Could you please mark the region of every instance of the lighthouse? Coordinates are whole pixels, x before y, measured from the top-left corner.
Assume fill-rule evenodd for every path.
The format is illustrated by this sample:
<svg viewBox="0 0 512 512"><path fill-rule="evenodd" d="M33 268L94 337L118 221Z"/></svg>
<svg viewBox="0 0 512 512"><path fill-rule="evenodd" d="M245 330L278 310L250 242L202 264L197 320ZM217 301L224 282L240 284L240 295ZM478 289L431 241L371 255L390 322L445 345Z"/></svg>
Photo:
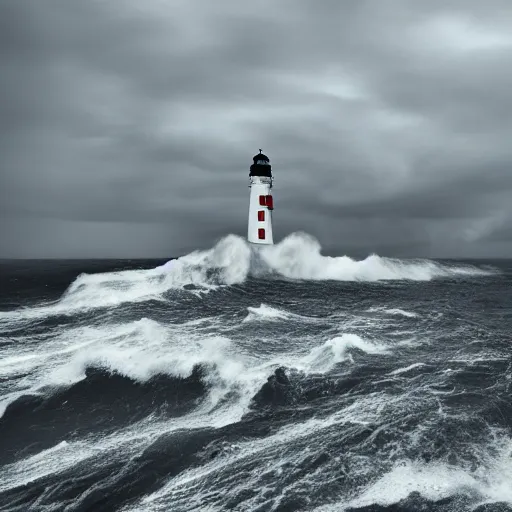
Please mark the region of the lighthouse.
<svg viewBox="0 0 512 512"><path fill-rule="evenodd" d="M273 199L271 192L273 178L269 159L260 149L258 154L253 157L253 163L250 168L249 178L250 198L248 225L248 241L254 244L273 245L272 221Z"/></svg>

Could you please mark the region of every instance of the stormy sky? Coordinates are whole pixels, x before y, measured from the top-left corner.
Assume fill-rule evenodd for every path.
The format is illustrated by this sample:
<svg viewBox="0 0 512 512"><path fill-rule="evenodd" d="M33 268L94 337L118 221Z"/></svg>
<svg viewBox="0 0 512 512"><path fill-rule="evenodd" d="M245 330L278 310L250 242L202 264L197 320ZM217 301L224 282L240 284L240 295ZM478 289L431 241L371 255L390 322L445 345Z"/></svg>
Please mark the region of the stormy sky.
<svg viewBox="0 0 512 512"><path fill-rule="evenodd" d="M167 257L209 247L227 233L246 235L249 164L260 146L271 159L275 178L274 230L276 241L295 231L305 231L318 239L327 254L445 257L504 257L512 255L512 2L508 0L215 0L0 0L0 257Z"/></svg>

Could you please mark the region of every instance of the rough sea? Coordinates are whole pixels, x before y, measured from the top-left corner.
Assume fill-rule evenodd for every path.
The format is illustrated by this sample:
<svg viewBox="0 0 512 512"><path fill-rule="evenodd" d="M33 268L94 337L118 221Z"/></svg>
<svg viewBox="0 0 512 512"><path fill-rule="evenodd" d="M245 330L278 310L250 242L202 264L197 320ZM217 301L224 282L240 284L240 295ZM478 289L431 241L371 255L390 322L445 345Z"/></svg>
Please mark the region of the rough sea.
<svg viewBox="0 0 512 512"><path fill-rule="evenodd" d="M274 247L252 250L243 239L229 235L209 251L198 251L170 261L4 261L0 265L0 511L176 511L289 511L405 511L474 512L512 511L512 261L461 261L397 260L372 255L362 260L322 256L317 242L306 234L293 234Z"/></svg>

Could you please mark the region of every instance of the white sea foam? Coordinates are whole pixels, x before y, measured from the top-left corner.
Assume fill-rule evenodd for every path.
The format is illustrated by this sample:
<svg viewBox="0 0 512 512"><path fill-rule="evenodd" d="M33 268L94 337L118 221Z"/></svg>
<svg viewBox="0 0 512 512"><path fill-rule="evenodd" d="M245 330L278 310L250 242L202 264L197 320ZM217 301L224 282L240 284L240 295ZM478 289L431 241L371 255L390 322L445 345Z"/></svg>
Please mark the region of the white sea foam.
<svg viewBox="0 0 512 512"><path fill-rule="evenodd" d="M350 333L346 333L328 340L324 344L315 347L306 355L293 361L293 366L309 373L326 373L333 369L335 365L347 360L352 361L354 352L358 350L367 354L385 354L389 353L388 347L384 344L367 341L355 334Z"/></svg>
<svg viewBox="0 0 512 512"><path fill-rule="evenodd" d="M16 363L19 373L30 370L29 375L18 382L19 390L5 396L1 405L3 414L6 406L24 392L36 393L48 386L71 385L85 378L86 367L98 367L140 381L146 381L158 373L183 378L191 375L195 365L202 365L206 371L205 378L210 386L210 405L215 406L228 392L236 392L240 400L238 404L240 415L244 412L251 398L273 369L266 367L259 367L259 362L241 354L229 339L219 336L206 336L188 329L189 326L165 326L146 318L126 324L75 329L65 335L74 341L74 350L52 350L51 346L42 349L38 347L30 356L10 361L11 367Z"/></svg>
<svg viewBox="0 0 512 512"><path fill-rule="evenodd" d="M298 322L314 322L318 320L314 318L296 314L274 307L262 303L259 307L247 307L248 315L242 322L263 322L287 320Z"/></svg>
<svg viewBox="0 0 512 512"><path fill-rule="evenodd" d="M287 357L264 360L250 359L239 353L231 340L219 337L196 337L190 333L185 337L174 336L159 323L145 319L128 324L113 326L108 334L100 329L89 328L82 331L82 336L94 336L92 330L99 336L94 345L89 345L76 352L66 353L66 358L50 366L49 360L34 387L51 384L68 385L85 377L84 371L87 366L96 365L144 382L159 372L184 377L190 375L195 364L204 365L207 369L206 379L211 388L208 399L183 418L161 421L156 421L150 417L138 424L103 438L62 442L54 447L5 467L5 478L0 486L0 490L5 490L69 468L104 451L119 448L132 451L141 449L162 434L178 429L211 426L218 427L238 421L247 410L251 399L277 367L288 363ZM335 361L342 359L344 351L353 346L365 347L369 352L375 349L361 340L349 336L345 341L341 338L331 340L313 350L303 359L303 364L313 370L320 368L324 370ZM356 408L350 408L328 420L314 420L285 428L273 439L285 441L291 437L304 436L316 430L341 421L357 420L364 408L361 404ZM223 399L229 391L236 396L223 404ZM268 441L262 441L252 449L259 450Z"/></svg>
<svg viewBox="0 0 512 512"><path fill-rule="evenodd" d="M409 318L415 318L419 316L417 313L408 311L398 308L390 308L390 309L383 307L373 307L366 310L369 312L382 312L389 315L398 316L403 316Z"/></svg>
<svg viewBox="0 0 512 512"><path fill-rule="evenodd" d="M127 506L122 510L134 512L142 509L154 512L167 510L169 502L180 503L180 510L194 510L194 502L200 502L205 490L202 480L215 473L217 479L226 478L226 470L230 473L237 463L258 459L261 470L257 472L243 472L252 475L247 482L246 477L238 484L239 489L258 489L257 497L266 490L259 485L258 480L262 473L271 472L277 474L282 471L280 467L298 462L305 454L293 452L297 461L288 459L290 445L312 436L321 437L327 430L341 425L366 423L377 418L380 397L370 396L362 399L360 403L350 405L326 418L314 418L291 424L281 428L268 437L239 443L233 453L223 457L219 457L200 466L188 469L173 478L159 490L143 498L133 506ZM248 511L252 500L244 503ZM251 504L256 507L258 500ZM219 510L226 509L221 506ZM306 452L310 449L306 447Z"/></svg>
<svg viewBox="0 0 512 512"><path fill-rule="evenodd" d="M261 252L262 257L269 267L286 277L309 280L373 281L386 280L404 280L423 281L430 280L436 277L444 277L462 275L476 275L489 274L489 271L483 271L473 266L448 266L429 260L404 260L383 258L373 254L360 262L347 256L333 257L321 255L321 247L316 239L304 233L293 233L277 245L264 247Z"/></svg>
<svg viewBox="0 0 512 512"><path fill-rule="evenodd" d="M0 492L24 485L49 475L57 475L86 460L90 460L99 455L108 452L114 453L121 448L126 453L136 453L145 448L162 435L187 428L199 428L213 425L219 427L233 419L225 416L225 411L220 409L209 413L203 407L188 415L170 420L156 420L151 416L135 424L104 437L93 436L76 441L63 441L55 446L3 467L3 477L0 481Z"/></svg>
<svg viewBox="0 0 512 512"><path fill-rule="evenodd" d="M285 320L289 318L291 314L282 310L263 304L258 307L248 307L247 309L249 313L247 317L244 320L244 322L255 321L280 320Z"/></svg>
<svg viewBox="0 0 512 512"><path fill-rule="evenodd" d="M228 405L234 418L239 418L246 412L251 399L278 366L292 367L308 373L327 373L338 363L352 359L358 350L370 354L387 352L387 346L366 341L354 334L344 334L313 347L308 353L301 355L296 352L268 355L250 356L228 338L215 335L203 335L200 330L191 329L191 322L181 325L165 326L153 320L144 318L125 324L117 324L73 329L65 332L54 341L33 348L23 357L10 359L7 365L0 366L3 373L26 375L18 380L15 388L3 398L0 404L0 414L4 413L7 406L23 394L39 394L48 387L59 386L69 386L85 378L87 367L101 368L143 382L158 374L165 374L175 377L185 378L191 375L196 364L202 366L206 372L204 378L209 386L209 402L211 407L216 407L229 394L235 398Z"/></svg>
<svg viewBox="0 0 512 512"><path fill-rule="evenodd" d="M421 463L414 461L405 461L396 465L392 470L384 475L362 492L360 496L348 504L353 507L362 507L374 504L388 506L403 500L413 492L418 492L423 497L429 500L436 501L457 495L478 496L477 501L482 502L506 502L512 504L512 440L503 440L501 445L498 456L494 458L488 457L474 472L442 463Z"/></svg>
<svg viewBox="0 0 512 512"><path fill-rule="evenodd" d="M388 345L367 339L374 328L394 322L393 314L413 318L417 314L405 310L378 308L388 319L379 315L343 316L343 329L365 334L344 333L326 340L325 331L320 341L314 336L280 345L271 354L259 353L253 356L238 339L203 334L202 326L213 319L196 319L182 325L167 325L145 318L126 323L108 324L119 319L113 316L102 325L83 327L57 327L36 344L13 342L6 348L0 361L0 376L14 381L19 388L4 397L6 405L26 390L34 393L49 385L70 385L84 378L86 367L96 366L143 382L158 374L187 378L196 364L203 366L209 391L204 401L183 418L163 421L150 417L139 424L106 437L67 441L7 467L0 489L11 488L68 468L99 453L121 447L124 455L145 447L157 437L174 429L224 425L238 421L248 409L251 399L278 366L298 369L310 374L330 372L337 363L347 372L366 354L388 354L397 344ZM273 247L251 248L241 238L229 236L207 251L197 251L155 269L78 276L57 304L2 313L1 322L19 327L18 322L52 314L69 314L98 307L110 307L125 303L163 299L166 292L195 286L207 291L243 282L250 275L310 280L376 281L390 279L421 280L462 275L479 275L487 273L472 267L445 266L425 260L403 261L372 256L360 262L347 257L330 258L321 255L315 239L296 233ZM277 471L288 461L281 451L296 441L344 425L336 435L341 436L355 423L381 425L388 408L399 415L410 403L407 396L373 392L345 405L341 399L338 412L326 418L320 417L289 425L260 440L241 443L239 453L231 459L221 457L200 467L184 471L162 489L162 496L180 495L190 501L187 485L227 466L234 461L256 455L264 461L267 456L268 471ZM387 491L386 504L405 496L397 483L402 478L407 489L419 491L428 497L448 496L462 489L478 489L484 500L510 499L510 450L501 458L483 466L480 473L441 465L424 465L409 461L374 480L355 499L369 504L379 492ZM258 307L249 307L245 322L282 322L315 322L314 318L293 314L279 307L262 304ZM422 365L416 363L390 372L398 376ZM168 501L162 500L162 510L168 508ZM297 450L295 455L298 459L304 454ZM142 500L149 504L153 495ZM443 481L436 483L438 473Z"/></svg>
<svg viewBox="0 0 512 512"><path fill-rule="evenodd" d="M385 258L373 255L359 261L346 256L333 257L321 255L321 247L317 240L305 233L293 233L274 246L251 247L241 236L229 235L222 239L212 249L193 252L154 269L122 271L96 274L83 274L77 277L58 302L50 305L0 313L0 325L8 325L19 320L43 317L58 314L72 314L77 311L151 300L160 300L165 292L182 289L192 285L205 291L244 282L249 275L279 275L283 277L302 280L374 281L393 280L427 281L435 278L488 275L493 272L468 265L445 265L429 260L404 260Z"/></svg>
<svg viewBox="0 0 512 512"><path fill-rule="evenodd" d="M216 483L229 481L231 495L235 494L232 477L234 468L241 470L243 476L235 486L236 490L242 492L249 489L257 490L253 497L243 503L244 510L250 510L260 505L266 489L262 487L260 478L267 480L264 475L270 476L271 480L281 480L280 475L291 468L299 467L303 458L311 455L309 444L322 450L326 449L324 442L328 442L334 431L338 439L345 432L353 432L382 419L382 411L385 403L396 406L402 402L402 396L387 396L380 393L371 393L345 406L340 405L340 409L327 417L311 418L304 421L290 423L268 436L261 439L245 441L237 444L236 450L199 466L188 469L170 479L168 483L155 492L142 498L134 505L127 506L122 510L133 512L141 509L156 512L167 510L170 502L178 506L180 510L194 510L194 505L200 502L208 488L205 484L214 474ZM286 491L295 486L315 485L315 474L309 473L306 478L307 483L300 478L286 486ZM245 471L245 463L252 467L254 459L258 461L259 471ZM225 509L225 502L221 496L218 501L220 511ZM332 463L338 465L339 458L333 456ZM297 450L298 443L304 443L303 449ZM269 508L277 502L270 498ZM279 494L284 495L284 490Z"/></svg>
<svg viewBox="0 0 512 512"><path fill-rule="evenodd" d="M416 492L423 498L435 502L443 499L465 496L469 498L475 508L481 504L502 502L512 504L512 442L510 438L498 437L487 452L482 446L479 466L472 470L439 462L428 463L410 460L397 461L392 469L361 490L356 497L349 500L345 499L335 503L314 508L315 512L332 512L375 505L390 506L406 499L411 493Z"/></svg>
<svg viewBox="0 0 512 512"><path fill-rule="evenodd" d="M400 368L390 372L389 374L392 375L398 375L409 372L410 371L416 368L422 367L426 365L423 363L415 363L406 367Z"/></svg>

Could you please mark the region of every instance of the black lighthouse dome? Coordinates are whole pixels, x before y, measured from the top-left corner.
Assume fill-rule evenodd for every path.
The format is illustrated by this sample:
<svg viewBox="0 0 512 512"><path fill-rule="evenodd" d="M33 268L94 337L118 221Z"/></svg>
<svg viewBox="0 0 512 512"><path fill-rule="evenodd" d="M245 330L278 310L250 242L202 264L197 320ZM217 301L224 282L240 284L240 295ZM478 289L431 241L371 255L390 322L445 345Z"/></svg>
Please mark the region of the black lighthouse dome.
<svg viewBox="0 0 512 512"><path fill-rule="evenodd" d="M261 148L260 151L261 152L253 157L253 163L250 168L249 176L272 177L271 168L270 162L268 157L264 154L263 154Z"/></svg>

